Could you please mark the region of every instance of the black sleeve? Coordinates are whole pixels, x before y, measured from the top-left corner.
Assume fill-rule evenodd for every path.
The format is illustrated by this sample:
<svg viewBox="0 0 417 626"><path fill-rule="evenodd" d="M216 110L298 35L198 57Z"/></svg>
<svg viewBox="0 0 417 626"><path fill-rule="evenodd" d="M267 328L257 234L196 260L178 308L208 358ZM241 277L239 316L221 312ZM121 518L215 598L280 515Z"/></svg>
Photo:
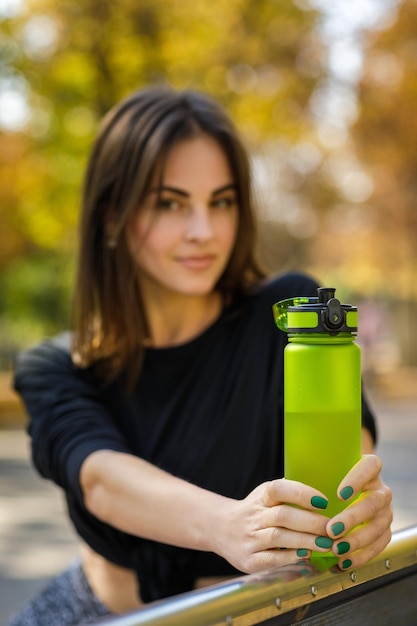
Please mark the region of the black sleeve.
<svg viewBox="0 0 417 626"><path fill-rule="evenodd" d="M363 389L362 394L362 426L370 432L375 446L377 442L378 438L378 434L377 430L375 417L367 399L366 394Z"/></svg>
<svg viewBox="0 0 417 626"><path fill-rule="evenodd" d="M82 501L82 494L79 482L79 472L82 464L86 457L93 452L102 449L129 452L128 446L107 409L103 403L99 389L94 385L90 374L85 370L74 368L68 348L61 338L57 340L49 340L19 355L15 369L14 388L22 398L29 417L28 432L31 437L32 457L35 467L43 477L50 479Z"/></svg>

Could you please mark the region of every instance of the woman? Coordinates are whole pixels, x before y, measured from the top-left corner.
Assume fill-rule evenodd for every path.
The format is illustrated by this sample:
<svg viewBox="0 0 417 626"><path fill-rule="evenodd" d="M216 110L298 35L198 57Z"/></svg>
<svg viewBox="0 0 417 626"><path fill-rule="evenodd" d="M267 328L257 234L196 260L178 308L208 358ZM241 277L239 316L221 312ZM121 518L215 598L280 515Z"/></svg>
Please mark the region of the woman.
<svg viewBox="0 0 417 626"><path fill-rule="evenodd" d="M71 567L10 623L14 626L42 624L66 626L132 610L144 603L194 588L216 579L287 564L314 550L333 550L341 568L357 567L379 553L390 541L391 493L381 480L379 458L367 453L339 486L364 496L331 520L325 516L326 496L311 487L282 479L282 356L286 338L272 324L272 303L296 295L316 295L317 283L302 274L286 274L266 281L254 257L254 227L248 159L233 125L219 105L203 94L152 88L135 93L112 110L102 124L87 170L82 211L78 277L75 288L73 333L48 341L19 357L14 385L23 398L29 414L34 462L40 474L55 481L65 491L69 514L83 542L81 563ZM375 432L373 417L364 402L363 420L364 452L371 453Z"/></svg>

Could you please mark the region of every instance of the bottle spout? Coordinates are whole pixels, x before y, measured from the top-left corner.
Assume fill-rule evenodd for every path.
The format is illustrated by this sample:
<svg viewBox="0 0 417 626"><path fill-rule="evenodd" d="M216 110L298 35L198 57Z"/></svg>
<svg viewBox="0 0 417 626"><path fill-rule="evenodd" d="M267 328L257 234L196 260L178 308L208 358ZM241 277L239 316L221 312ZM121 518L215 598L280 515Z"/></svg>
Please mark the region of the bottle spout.
<svg viewBox="0 0 417 626"><path fill-rule="evenodd" d="M325 304L330 300L335 298L335 293L336 289L327 287L317 288L318 298L318 302L321 303Z"/></svg>
<svg viewBox="0 0 417 626"><path fill-rule="evenodd" d="M324 287L317 289L318 297L318 302L321 304L326 305L322 312L322 321L324 328L330 332L338 329L343 325L345 316L339 300L335 298L335 288Z"/></svg>

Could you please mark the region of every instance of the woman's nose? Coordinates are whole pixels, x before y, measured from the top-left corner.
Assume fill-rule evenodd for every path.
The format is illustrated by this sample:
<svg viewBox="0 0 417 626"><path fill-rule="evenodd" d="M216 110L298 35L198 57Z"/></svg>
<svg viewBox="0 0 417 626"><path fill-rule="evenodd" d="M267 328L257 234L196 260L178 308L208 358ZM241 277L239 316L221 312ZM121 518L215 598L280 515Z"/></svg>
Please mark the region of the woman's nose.
<svg viewBox="0 0 417 626"><path fill-rule="evenodd" d="M192 207L188 215L186 230L186 238L189 240L209 240L213 235L213 227L210 213L208 209L204 207Z"/></svg>

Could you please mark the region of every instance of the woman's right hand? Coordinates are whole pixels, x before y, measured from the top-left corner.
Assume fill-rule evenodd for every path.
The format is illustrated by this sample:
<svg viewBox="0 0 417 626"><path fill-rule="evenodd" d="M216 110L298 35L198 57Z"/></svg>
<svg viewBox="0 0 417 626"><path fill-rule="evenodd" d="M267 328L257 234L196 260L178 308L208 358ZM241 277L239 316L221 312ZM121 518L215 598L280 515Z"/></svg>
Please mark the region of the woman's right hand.
<svg viewBox="0 0 417 626"><path fill-rule="evenodd" d="M277 479L272 481L263 483L257 487L243 500L228 500L220 509L221 521L216 526L216 542L215 551L242 572L251 573L292 563L298 559L309 558L312 550L325 552L332 548L333 541L326 535L326 525L329 519L324 513L328 500L318 491L301 483L284 479Z"/></svg>

